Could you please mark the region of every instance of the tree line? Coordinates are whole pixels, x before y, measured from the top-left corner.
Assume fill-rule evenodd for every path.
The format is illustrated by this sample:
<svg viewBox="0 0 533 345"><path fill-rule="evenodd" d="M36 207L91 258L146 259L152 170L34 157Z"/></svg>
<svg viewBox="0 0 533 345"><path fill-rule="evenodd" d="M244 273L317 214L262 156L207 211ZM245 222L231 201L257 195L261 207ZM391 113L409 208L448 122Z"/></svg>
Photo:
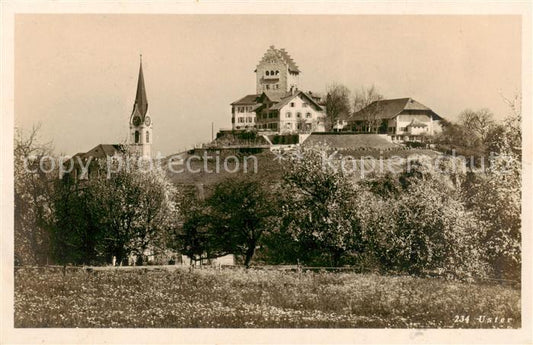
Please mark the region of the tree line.
<svg viewBox="0 0 533 345"><path fill-rule="evenodd" d="M15 144L15 260L17 264L43 264L47 263L108 265L113 257L124 264L132 264L127 260L134 256L136 264L146 264L148 255L171 253L185 254L191 261L208 260L232 253L246 266L254 264L301 264L317 266L356 265L377 271L416 274L437 271L460 277L485 276L516 279L520 276L521 254L521 147L520 111L515 111L500 125L476 132L481 143L495 152L483 173L458 171L448 174L436 173L427 167L428 162L421 159L411 164L411 169L397 174L375 174L361 181L335 167L322 164L322 152L315 148L304 149L298 157L286 162L282 180L268 181L240 175L215 184L203 195L188 193L174 186L164 171L138 169L120 171L111 175L101 174L87 180L78 180L69 175L59 178L52 172L45 173L36 168L40 157L51 153L50 146L38 144L35 130L28 137L18 133ZM438 139L443 145L459 128L482 125L483 121L466 121L466 114L460 125L450 124ZM441 165L451 165L455 157L445 156ZM35 159L23 163L19 157L32 155Z"/></svg>

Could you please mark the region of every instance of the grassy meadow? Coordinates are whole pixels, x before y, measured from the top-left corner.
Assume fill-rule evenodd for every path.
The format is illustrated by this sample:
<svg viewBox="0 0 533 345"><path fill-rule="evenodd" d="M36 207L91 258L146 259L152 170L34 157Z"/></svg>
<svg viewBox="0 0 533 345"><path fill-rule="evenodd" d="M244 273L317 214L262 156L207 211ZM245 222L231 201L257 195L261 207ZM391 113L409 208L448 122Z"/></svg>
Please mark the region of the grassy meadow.
<svg viewBox="0 0 533 345"><path fill-rule="evenodd" d="M406 276L382 276L370 274L294 272L234 269L190 269L182 267L151 269L142 268L97 270L68 269L64 275L60 268L17 268L15 275L15 327L144 327L173 328L215 327L228 328L487 328L519 328L521 322L519 289L507 286L447 281L436 278L418 278Z"/></svg>

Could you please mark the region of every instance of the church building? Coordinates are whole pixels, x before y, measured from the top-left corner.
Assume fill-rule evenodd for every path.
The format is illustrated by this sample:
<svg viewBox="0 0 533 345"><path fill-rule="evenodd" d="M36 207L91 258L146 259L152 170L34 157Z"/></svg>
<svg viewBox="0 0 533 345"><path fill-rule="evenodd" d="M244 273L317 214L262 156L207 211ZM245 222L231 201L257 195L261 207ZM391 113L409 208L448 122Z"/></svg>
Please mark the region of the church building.
<svg viewBox="0 0 533 345"><path fill-rule="evenodd" d="M91 169L93 164L100 160L104 160L111 156L130 154L138 157L151 158L151 147L153 139L152 132L152 121L148 111L148 104L142 66L142 55L141 57L136 94L132 112L129 118L129 131L128 142L124 144L99 144L87 152L82 152L75 154L72 158L76 165L72 172L73 176L77 178L81 176L80 174L82 170L78 163L78 158L84 166L89 159L91 160L88 169L88 174L87 178L90 178L91 174L98 169Z"/></svg>
<svg viewBox="0 0 533 345"><path fill-rule="evenodd" d="M320 97L312 93L299 90L299 80L300 70L288 53L284 49L280 49L270 46L256 67L256 93L247 95L231 103L232 115L232 130L255 130L259 132L286 134L321 132L325 131L325 121L326 111L325 106Z"/></svg>

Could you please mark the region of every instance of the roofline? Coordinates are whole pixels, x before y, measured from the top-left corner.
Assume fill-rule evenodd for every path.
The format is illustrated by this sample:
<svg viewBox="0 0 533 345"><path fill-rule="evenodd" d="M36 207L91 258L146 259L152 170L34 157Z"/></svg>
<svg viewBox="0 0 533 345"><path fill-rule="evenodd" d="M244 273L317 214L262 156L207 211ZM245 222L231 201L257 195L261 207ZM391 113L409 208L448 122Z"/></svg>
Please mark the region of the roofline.
<svg viewBox="0 0 533 345"><path fill-rule="evenodd" d="M360 113L365 109L376 103L380 102L389 101L410 100L416 101L422 105L427 108L427 110L423 109L418 109L421 111L428 111L431 113L432 117L437 117L436 121L437 120L441 120L444 118L443 117L437 114L434 110L419 102L415 100L411 97L402 97L404 98L383 99L374 101L365 107L354 113L350 117L352 121L359 121L362 119L357 119L353 117L357 116L355 115ZM401 111L397 113L393 116L388 119L393 119L402 114L402 112L410 110L415 110L413 109L408 109L403 108Z"/></svg>
<svg viewBox="0 0 533 345"><path fill-rule="evenodd" d="M300 90L294 94L289 94L278 102L276 102L276 104L280 103L284 101L287 102L302 94L317 107L322 111L324 110L323 106L322 106L315 101L312 97L305 92ZM273 111L278 111L282 109L287 103L278 109L273 109Z"/></svg>
<svg viewBox="0 0 533 345"><path fill-rule="evenodd" d="M251 96L255 96L256 99L261 95L257 94L249 94L231 103L230 104L230 105L241 104L255 104L256 102L254 101L249 103L247 102L240 103L241 101L247 97Z"/></svg>

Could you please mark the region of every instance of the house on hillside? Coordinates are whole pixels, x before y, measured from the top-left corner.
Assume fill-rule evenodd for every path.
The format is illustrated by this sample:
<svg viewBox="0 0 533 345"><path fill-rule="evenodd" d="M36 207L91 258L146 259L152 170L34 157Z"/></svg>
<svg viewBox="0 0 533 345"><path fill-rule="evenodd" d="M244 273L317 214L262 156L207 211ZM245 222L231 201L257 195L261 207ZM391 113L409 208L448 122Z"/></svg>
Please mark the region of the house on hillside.
<svg viewBox="0 0 533 345"><path fill-rule="evenodd" d="M325 131L325 112L323 107L318 103L308 94L302 91L294 90L275 103L269 99L257 108L257 129L260 131L271 131L282 134L302 133L321 132ZM268 96L262 95L265 100Z"/></svg>
<svg viewBox="0 0 533 345"><path fill-rule="evenodd" d="M232 109L232 129L237 130L250 130L256 128L256 114L255 110L262 104L258 102L258 94L251 94L245 96L242 98L231 103Z"/></svg>
<svg viewBox="0 0 533 345"><path fill-rule="evenodd" d="M299 90L298 79L300 70L294 61L284 49L277 49L272 45L266 52L254 71L256 75L256 93L247 95L231 103L232 119L232 130L255 130L269 134L292 134L318 132L325 131L326 110L320 96L312 93Z"/></svg>
<svg viewBox="0 0 533 345"><path fill-rule="evenodd" d="M393 141L423 141L425 137L433 135L441 131L440 121L443 119L431 109L411 98L401 98L376 101L352 115L344 129L358 133L365 133L388 134Z"/></svg>

